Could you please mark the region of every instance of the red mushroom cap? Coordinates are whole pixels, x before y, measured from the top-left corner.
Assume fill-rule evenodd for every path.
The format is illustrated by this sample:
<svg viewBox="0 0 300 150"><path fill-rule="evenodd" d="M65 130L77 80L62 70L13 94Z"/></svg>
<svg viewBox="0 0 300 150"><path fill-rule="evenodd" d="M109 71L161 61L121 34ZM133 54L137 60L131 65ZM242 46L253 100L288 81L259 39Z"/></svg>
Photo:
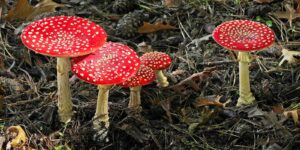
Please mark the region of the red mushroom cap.
<svg viewBox="0 0 300 150"><path fill-rule="evenodd" d="M98 85L107 84L118 84L123 82L134 75L139 69L140 65L140 60L136 53L131 49L127 46L119 43L108 42L96 51L88 55L74 58L72 60L72 71L81 79L87 82Z"/></svg>
<svg viewBox="0 0 300 150"><path fill-rule="evenodd" d="M149 52L144 54L140 57L141 63L152 68L154 70L162 70L168 68L171 64L172 61L169 55L165 53L161 52Z"/></svg>
<svg viewBox="0 0 300 150"><path fill-rule="evenodd" d="M142 64L139 70L135 75L135 76L132 77L128 79L124 82L118 85L120 85L126 87L135 87L139 86L146 85L154 81L155 79L155 74L153 70L150 67L143 65Z"/></svg>
<svg viewBox="0 0 300 150"><path fill-rule="evenodd" d="M74 16L55 16L41 19L31 23L22 31L21 37L22 41L26 47L38 53L45 55L56 57L75 57L85 55L93 52L103 45L106 41L107 35L105 31L98 25L92 22L82 18Z"/></svg>
<svg viewBox="0 0 300 150"><path fill-rule="evenodd" d="M212 35L214 40L220 45L230 50L249 52L250 51L257 51L268 47L274 43L275 37L274 32L270 28L263 24L256 22L248 20L235 20L231 21L225 22L216 27Z"/></svg>

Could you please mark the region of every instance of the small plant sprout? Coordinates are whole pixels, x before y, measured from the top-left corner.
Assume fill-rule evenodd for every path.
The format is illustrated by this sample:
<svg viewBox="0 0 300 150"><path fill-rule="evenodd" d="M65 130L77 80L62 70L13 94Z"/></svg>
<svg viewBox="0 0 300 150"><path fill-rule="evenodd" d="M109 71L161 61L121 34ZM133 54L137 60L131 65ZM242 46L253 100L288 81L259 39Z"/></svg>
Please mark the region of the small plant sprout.
<svg viewBox="0 0 300 150"><path fill-rule="evenodd" d="M21 37L23 44L28 48L40 54L55 57L57 57L57 72L58 94L58 113L62 122L66 123L71 120L73 114L72 109L71 93L70 92L69 80L70 62L69 57L76 57L88 54L95 51L105 43L107 35L105 31L101 27L94 23L85 19L79 17L71 16L54 16L35 21L28 25L22 32Z"/></svg>
<svg viewBox="0 0 300 150"><path fill-rule="evenodd" d="M270 46L274 43L275 37L274 32L270 28L263 24L257 22L246 20L235 20L231 21L225 22L216 27L216 28L213 32L213 39L220 45L225 48L229 50L238 51L239 53L238 57L239 63L239 98L236 106L247 105L251 104L255 102L255 98L250 90L249 71L249 64L251 61L251 57L249 52L253 52L261 50L266 48Z"/></svg>
<svg viewBox="0 0 300 150"><path fill-rule="evenodd" d="M158 86L163 87L167 87L169 84L168 80L167 82L167 77L163 74L163 70L169 67L170 66L172 61L169 55L165 53L161 52L158 52L154 51L156 52L151 52L143 54L140 58L142 64L148 66L154 70L156 74L156 78L158 83Z"/></svg>
<svg viewBox="0 0 300 150"><path fill-rule="evenodd" d="M97 135L103 134L106 130L109 126L108 103L109 89L115 84L119 84L125 81L129 78L135 75L139 69L140 65L140 60L136 53L131 49L127 46L119 43L108 42L96 51L88 55L75 58L72 59L72 70L77 77L87 82L98 85L99 92L98 95L96 110L94 117L93 125L94 129L98 132Z"/></svg>
<svg viewBox="0 0 300 150"><path fill-rule="evenodd" d="M142 64L139 70L135 75L119 85L123 86L124 87L129 87L130 89L130 98L128 106L129 110L133 112L133 113L137 113L141 111L142 110L141 105L141 95L140 97L141 88L144 84L145 85L149 84L155 80L155 74L153 70L150 67L143 65Z"/></svg>

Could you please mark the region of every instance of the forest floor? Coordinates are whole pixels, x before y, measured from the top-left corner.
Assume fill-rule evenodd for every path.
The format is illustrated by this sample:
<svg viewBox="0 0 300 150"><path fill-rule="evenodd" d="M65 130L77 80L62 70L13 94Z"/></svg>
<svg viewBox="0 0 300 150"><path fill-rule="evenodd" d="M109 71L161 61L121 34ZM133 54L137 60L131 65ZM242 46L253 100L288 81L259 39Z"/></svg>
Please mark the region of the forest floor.
<svg viewBox="0 0 300 150"><path fill-rule="evenodd" d="M219 149L242 150L253 149L276 150L288 149L293 150L299 149L300 139L298 116L300 112L300 67L297 65L300 59L300 17L300 8L297 1L289 0L167 0L99 0L58 0L54 2L50 0L38 1L31 0L29 5L37 7L30 12L14 9L17 1L7 0L0 0L0 102L2 111L0 115L0 144L3 149L10 149L11 141L17 136L7 131L8 127L20 125L25 132L27 139L23 149L104 149L203 149L212 150ZM108 141L98 142L93 140L92 118L95 112L97 93L97 87L72 77L71 85L74 114L72 121L67 124L60 124L57 113L56 58L39 55L26 48L22 43L20 37L23 28L32 21L46 16L63 15L74 15L89 19L103 27L108 32L108 41L118 42L128 45L140 55L153 50L164 52L170 55L172 59L172 66L164 71L170 83L169 87L163 88L158 88L155 83L143 86L141 95L143 111L138 115L128 115L127 106L129 98L129 89L115 86L111 89L109 96L109 106L110 126L108 134ZM219 45L212 39L211 34L215 27L223 22L237 19L246 19L260 22L267 25L274 30L276 37L274 45L268 49L252 54L254 58L250 65L250 74L251 90L256 98L257 103L244 107L235 107L238 97L238 63L235 55ZM153 24L150 31L142 27L145 23ZM21 8L25 9L24 3Z"/></svg>

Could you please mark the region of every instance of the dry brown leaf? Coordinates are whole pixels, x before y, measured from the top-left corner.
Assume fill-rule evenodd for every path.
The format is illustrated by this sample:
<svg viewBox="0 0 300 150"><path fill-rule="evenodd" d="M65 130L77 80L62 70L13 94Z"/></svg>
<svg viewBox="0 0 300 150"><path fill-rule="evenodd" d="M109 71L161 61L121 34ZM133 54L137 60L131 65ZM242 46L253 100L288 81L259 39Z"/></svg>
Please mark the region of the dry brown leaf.
<svg viewBox="0 0 300 150"><path fill-rule="evenodd" d="M210 77L212 74L216 69L216 67L212 67L210 68L206 68L201 72L193 74L187 78L185 79L173 86L171 88L175 91L182 94L187 94L186 92L187 86L191 87L192 89L196 91L200 91L201 89L199 85L200 83Z"/></svg>
<svg viewBox="0 0 300 150"><path fill-rule="evenodd" d="M287 110L282 113L288 118L292 118L295 124L295 125L299 125L299 121L300 109L296 109L298 110Z"/></svg>
<svg viewBox="0 0 300 150"><path fill-rule="evenodd" d="M33 17L34 17L39 14L41 14L47 12L54 12L56 8L60 7L64 7L64 5L63 4L59 4L55 2L54 2L51 0L43 0L34 7Z"/></svg>
<svg viewBox="0 0 300 150"><path fill-rule="evenodd" d="M283 113L284 111L284 109L282 105L280 104L272 106L272 111L276 113Z"/></svg>
<svg viewBox="0 0 300 150"><path fill-rule="evenodd" d="M11 127L7 128L6 133L7 135L11 135L14 136L12 140L10 141L10 145L14 148L21 148L26 144L27 138L26 134L22 128L21 126L9 126Z"/></svg>
<svg viewBox="0 0 300 150"><path fill-rule="evenodd" d="M298 2L296 3L298 3L296 12L299 13L300 13L300 0L298 0Z"/></svg>
<svg viewBox="0 0 300 150"><path fill-rule="evenodd" d="M291 5L287 4L285 5L286 11L278 11L273 13L273 15L277 17L278 18L283 19L287 19L290 25L292 25L292 21L296 18L300 17L300 13L295 11L294 9Z"/></svg>
<svg viewBox="0 0 300 150"><path fill-rule="evenodd" d="M296 125L300 125L299 122L300 109L294 109L290 110L289 108L285 108L281 105L283 104L277 104L279 105L272 106L272 110L273 112L282 114L286 117L288 118L292 118L295 124Z"/></svg>
<svg viewBox="0 0 300 150"><path fill-rule="evenodd" d="M8 11L8 13L6 17L6 20L11 21L15 19L23 19L25 20L28 16L32 16L31 15L34 10L34 9L29 3L27 0L19 0L16 4L14 8Z"/></svg>
<svg viewBox="0 0 300 150"><path fill-rule="evenodd" d="M216 95L212 95L214 96L206 97L198 97L195 102L194 105L197 107L207 106L211 106L224 107L224 104L220 102L220 98L223 96Z"/></svg>
<svg viewBox="0 0 300 150"><path fill-rule="evenodd" d="M18 19L23 20L31 20L36 16L43 13L48 12L54 12L57 7L65 7L63 6L65 5L56 3L51 0L44 0L39 3L36 6L32 7L28 1L29 0L19 0L16 4L14 8L8 11L8 13L6 17L6 20L10 21Z"/></svg>
<svg viewBox="0 0 300 150"><path fill-rule="evenodd" d="M255 2L260 3L270 3L274 1L272 0L254 0Z"/></svg>
<svg viewBox="0 0 300 150"><path fill-rule="evenodd" d="M164 5L167 7L177 7L182 4L183 1L181 0L164 0Z"/></svg>
<svg viewBox="0 0 300 150"><path fill-rule="evenodd" d="M149 22L144 22L143 26L139 27L138 32L141 33L150 33L155 32L161 30L173 29L177 29L176 27L169 24L167 24L160 22L153 24L147 23Z"/></svg>
<svg viewBox="0 0 300 150"><path fill-rule="evenodd" d="M300 51L293 51L283 48L282 50L282 54L281 56L282 58L279 64L280 67L286 60L288 64L296 64L300 61L296 58L294 57L296 56L300 56Z"/></svg>

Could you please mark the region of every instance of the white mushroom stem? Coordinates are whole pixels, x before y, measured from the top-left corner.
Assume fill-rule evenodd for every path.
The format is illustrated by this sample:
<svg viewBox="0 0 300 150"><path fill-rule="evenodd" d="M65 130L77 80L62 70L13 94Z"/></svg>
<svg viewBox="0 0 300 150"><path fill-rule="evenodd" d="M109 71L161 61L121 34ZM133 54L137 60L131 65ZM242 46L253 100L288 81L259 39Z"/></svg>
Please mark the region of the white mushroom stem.
<svg viewBox="0 0 300 150"><path fill-rule="evenodd" d="M98 85L98 90L99 90L98 94L96 110L94 117L93 125L94 129L99 131L100 130L104 127L107 128L109 127L109 123L108 108L108 101L109 91L112 85Z"/></svg>
<svg viewBox="0 0 300 150"><path fill-rule="evenodd" d="M238 58L239 60L239 96L240 96L237 103L237 106L246 105L247 105L251 104L255 102L255 98L251 92L250 89L249 72L249 64L251 61L250 54L247 52L239 52Z"/></svg>
<svg viewBox="0 0 300 150"><path fill-rule="evenodd" d="M69 81L70 62L70 59L68 58L62 58L58 57L57 60L57 75L58 93L58 112L60 119L61 122L66 123L70 121L73 114L72 107L71 95Z"/></svg>
<svg viewBox="0 0 300 150"><path fill-rule="evenodd" d="M128 108L133 111L136 112L137 112L141 111L142 107L141 109L141 95L140 97L141 86L136 86L138 87L131 87L130 90L130 99L128 104Z"/></svg>
<svg viewBox="0 0 300 150"><path fill-rule="evenodd" d="M159 87L166 87L170 84L169 83L166 76L164 75L162 70L157 70L156 73L157 82Z"/></svg>

